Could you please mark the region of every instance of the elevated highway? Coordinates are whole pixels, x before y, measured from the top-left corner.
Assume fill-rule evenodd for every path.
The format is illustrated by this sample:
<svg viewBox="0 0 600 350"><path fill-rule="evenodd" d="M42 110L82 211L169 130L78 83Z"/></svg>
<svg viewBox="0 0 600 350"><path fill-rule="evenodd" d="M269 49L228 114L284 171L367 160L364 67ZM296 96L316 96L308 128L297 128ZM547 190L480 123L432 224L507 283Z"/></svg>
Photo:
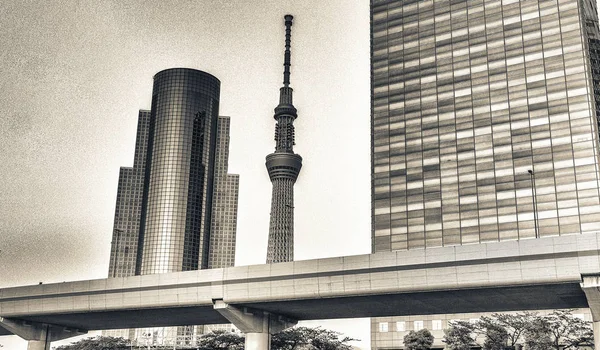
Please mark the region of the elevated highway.
<svg viewBox="0 0 600 350"><path fill-rule="evenodd" d="M594 320L600 320L600 297L598 291L600 271L600 233L515 241L392 252L251 266L49 284L0 289L0 335L16 334L35 343L61 339L91 330L222 323L232 322L246 333L267 335L302 320L520 310L591 307Z"/></svg>

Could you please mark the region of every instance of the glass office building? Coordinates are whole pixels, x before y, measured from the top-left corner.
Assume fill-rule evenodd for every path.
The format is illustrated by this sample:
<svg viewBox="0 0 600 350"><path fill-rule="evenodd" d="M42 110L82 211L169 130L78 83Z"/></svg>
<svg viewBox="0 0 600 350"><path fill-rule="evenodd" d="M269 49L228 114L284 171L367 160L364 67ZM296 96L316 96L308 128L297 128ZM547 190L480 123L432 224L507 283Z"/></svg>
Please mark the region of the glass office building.
<svg viewBox="0 0 600 350"><path fill-rule="evenodd" d="M239 191L239 175L235 174L228 174L228 163L230 132L230 117L220 116L218 122L216 140L216 151L212 215L210 245L208 261L208 268L218 268L234 266L235 260L235 249L237 218L238 199Z"/></svg>
<svg viewBox="0 0 600 350"><path fill-rule="evenodd" d="M135 275L143 193L150 118L150 110L139 110L135 147L135 151L133 167L120 167L113 231L113 238L111 244L111 251L109 267L109 277L123 277Z"/></svg>
<svg viewBox="0 0 600 350"><path fill-rule="evenodd" d="M431 0L425 1L371 0L372 168L372 251L405 250L593 232L600 230L600 193L598 123L596 115L598 96L598 20L594 0L525 0ZM385 340L373 328L372 349L400 348L401 343Z"/></svg>
<svg viewBox="0 0 600 350"><path fill-rule="evenodd" d="M144 197L141 235L143 249L139 266L141 274L148 274L192 270L208 267L208 249L209 245L216 135L219 101L220 81L212 75L197 70L178 68L161 71L155 75L152 100L150 131L152 137L149 143L147 185Z"/></svg>
<svg viewBox="0 0 600 350"><path fill-rule="evenodd" d="M119 178L109 273L109 277L116 277L234 266L239 175L228 174L230 118L218 116L220 81L212 75L193 69L176 68L162 71L155 75L151 111L140 111L133 167L122 167ZM134 339L139 346L154 346L195 345L198 337L202 335L204 327L186 326L107 331L103 334ZM210 329L231 326L211 326Z"/></svg>

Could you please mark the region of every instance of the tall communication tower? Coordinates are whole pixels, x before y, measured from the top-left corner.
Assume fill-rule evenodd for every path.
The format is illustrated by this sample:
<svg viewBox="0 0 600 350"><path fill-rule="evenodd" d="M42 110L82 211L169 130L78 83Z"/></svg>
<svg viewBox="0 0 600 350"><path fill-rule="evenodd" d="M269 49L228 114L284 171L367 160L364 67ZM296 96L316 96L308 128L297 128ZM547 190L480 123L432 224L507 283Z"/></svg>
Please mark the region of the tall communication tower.
<svg viewBox="0 0 600 350"><path fill-rule="evenodd" d="M275 109L274 119L276 120L275 139L276 144L275 152L266 156L266 166L273 186L271 208L268 246L267 263L293 261L294 221L294 206L293 187L302 166L302 157L293 152L295 134L293 122L297 117L297 111L292 102L292 94L293 90L290 86L290 61L291 57L290 46L293 15L284 16L286 29L285 42L284 75L283 85L280 89L280 99L279 104Z"/></svg>

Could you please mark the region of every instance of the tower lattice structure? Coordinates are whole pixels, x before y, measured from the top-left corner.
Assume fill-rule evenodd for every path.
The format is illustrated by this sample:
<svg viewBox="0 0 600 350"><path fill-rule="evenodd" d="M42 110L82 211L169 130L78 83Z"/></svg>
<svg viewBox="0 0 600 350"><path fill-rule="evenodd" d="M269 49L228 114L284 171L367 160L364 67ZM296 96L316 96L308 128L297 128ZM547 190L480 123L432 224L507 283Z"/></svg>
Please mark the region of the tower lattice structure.
<svg viewBox="0 0 600 350"><path fill-rule="evenodd" d="M302 157L293 151L295 134L293 122L297 117L297 111L292 102L292 90L290 86L290 66L291 54L290 49L292 20L293 16L287 14L284 18L286 30L285 39L284 78L283 85L280 89L280 99L279 104L275 109L274 119L276 120L275 139L276 144L275 152L266 156L266 166L273 186L271 208L267 257L267 263L293 261L294 210L293 187L302 166Z"/></svg>

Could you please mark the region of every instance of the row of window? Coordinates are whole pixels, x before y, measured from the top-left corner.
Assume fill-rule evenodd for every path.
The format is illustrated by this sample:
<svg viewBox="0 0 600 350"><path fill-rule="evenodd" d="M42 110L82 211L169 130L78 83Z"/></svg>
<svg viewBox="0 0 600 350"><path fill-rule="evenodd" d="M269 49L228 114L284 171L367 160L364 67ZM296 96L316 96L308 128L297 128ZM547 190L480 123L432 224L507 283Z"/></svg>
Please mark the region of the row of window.
<svg viewBox="0 0 600 350"><path fill-rule="evenodd" d="M414 14L423 10L435 11L436 15L450 11L448 10L457 11L462 10L471 13L483 11L487 12L496 10L513 11L518 12L520 7L522 8L537 7L538 2L527 3L516 0L465 0L461 1L441 0L430 0L410 2L410 3L391 0L372 0L372 7L377 13L383 9L388 9L397 13ZM538 4L542 8L556 6L557 2L562 6L572 1L567 0L561 0L559 1L553 0L545 1ZM447 21L450 18L440 18L439 20Z"/></svg>
<svg viewBox="0 0 600 350"><path fill-rule="evenodd" d="M181 96L174 94L178 92L185 92L189 94L193 93L196 94L200 94L210 98L214 98L218 100L220 90L219 86L212 86L198 83L192 80L182 80L178 81L174 80L155 80L153 87L153 99L158 98L162 99L171 96Z"/></svg>
<svg viewBox="0 0 600 350"><path fill-rule="evenodd" d="M407 331L407 321L396 321L395 324L395 331L399 332L403 332ZM378 327L379 332L383 333L392 331L390 328L390 322L379 322ZM442 330L442 320L431 320L431 330ZM424 321L418 320L417 321L413 321L413 325L412 330L417 331L424 329Z"/></svg>
<svg viewBox="0 0 600 350"><path fill-rule="evenodd" d="M577 73L582 73L586 70L582 65L567 71L567 83L565 87L565 69L555 72L561 76L557 78L548 78L551 74L547 71L535 76L539 83L540 87L526 89L525 76L508 78L503 74L503 81L488 84L489 76L479 82L474 79L466 83L450 85L446 92L441 92L442 86L432 83L430 88L414 89L415 93L409 93L408 89L401 89L390 91L383 91L375 95L374 100L375 112L400 110L416 113L420 110L411 111L414 106L419 105L445 106L452 101L469 101L474 105L457 109L451 109L457 113L465 114L472 109L471 114L480 114L521 107L526 112L537 110L525 106L546 102L567 101L573 104L588 102L587 96L588 92L586 82L577 79ZM573 112L582 109L574 109L575 105L562 112L569 111ZM415 81L417 88L420 83ZM471 98L466 97L471 95L476 95ZM388 102L390 105L384 108Z"/></svg>
<svg viewBox="0 0 600 350"><path fill-rule="evenodd" d="M403 67L412 72L419 62L423 64L434 63L437 55L438 63L444 65L464 61L469 59L476 60L500 61L493 65L494 68L504 65L502 61L505 57L509 58L506 62L507 66L523 63L523 51L527 52L527 61L542 57L534 52L541 52L543 47L545 53L544 57L553 57L563 52L570 52L569 47L580 42L581 38L577 35L580 30L579 24L577 22L567 25L557 26L548 33L540 28L539 24L530 32L513 31L490 34L480 33L479 37L461 37L445 41L442 46L434 46L435 41L449 34L440 32L427 38L421 38L411 41L388 38L389 42L385 45L382 44L374 47L373 58L373 66L376 70L389 61L390 67L399 68ZM440 66L432 64L429 68L440 70Z"/></svg>
<svg viewBox="0 0 600 350"><path fill-rule="evenodd" d="M485 33L489 34L519 30L528 31L534 30L542 24L545 30L558 27L563 23L573 23L572 16L579 16L576 8L567 9L555 7L540 10L534 6L519 13L501 12L487 12L469 16L448 13L434 18L432 12L421 12L423 18L419 19L413 16L406 16L394 19L394 14L390 11L374 14L373 33L373 38L380 38L386 36L402 38L409 40L415 38L427 38L435 32L444 34L436 38L435 42L446 41L452 38L458 38L471 37L478 34ZM384 17L385 21L379 21L376 17ZM433 22L437 20L446 17L445 21ZM574 4L569 7L577 6Z"/></svg>
<svg viewBox="0 0 600 350"><path fill-rule="evenodd" d="M408 326L407 321L399 321L395 322L378 322L378 330L380 333L393 332L391 331L401 332L405 332L409 330L407 326ZM457 320L449 320L449 322L444 321L439 319L431 320L431 328L426 327L425 321L417 320L412 322L412 330L417 331L426 328L433 330L441 330L450 323ZM573 314L574 317L585 321L585 314ZM471 323L475 323L479 321L476 317L468 320ZM390 325L395 325L395 329L391 329Z"/></svg>
<svg viewBox="0 0 600 350"><path fill-rule="evenodd" d="M390 29L384 28L380 31L374 33L373 55L378 59L373 63L378 63L385 53L389 53L391 59L403 56L418 58L419 54L422 58L431 57L434 52L442 53L448 58L463 56L481 57L487 55L498 55L503 54L496 48L505 46L511 50L503 53L510 56L523 49L534 48L538 45L545 44L546 48L553 49L562 46L547 39L554 38L560 44L561 37L565 46L578 39L574 33L580 29L577 17L558 20L558 16L551 16L534 23L520 22L514 24L514 29L502 28L500 20L496 22L487 18L482 18L479 24L471 27L471 33L466 34L466 28L452 31L449 26L443 27L427 27L412 35L408 33L403 33L401 27ZM460 35L453 35L458 31L465 31ZM472 44L470 48L465 45L468 41ZM478 28L479 32L473 32L473 28ZM497 28L493 29L494 23L496 23ZM456 49L451 51L452 45ZM486 28L481 22L485 22ZM542 31L546 35L541 35Z"/></svg>

